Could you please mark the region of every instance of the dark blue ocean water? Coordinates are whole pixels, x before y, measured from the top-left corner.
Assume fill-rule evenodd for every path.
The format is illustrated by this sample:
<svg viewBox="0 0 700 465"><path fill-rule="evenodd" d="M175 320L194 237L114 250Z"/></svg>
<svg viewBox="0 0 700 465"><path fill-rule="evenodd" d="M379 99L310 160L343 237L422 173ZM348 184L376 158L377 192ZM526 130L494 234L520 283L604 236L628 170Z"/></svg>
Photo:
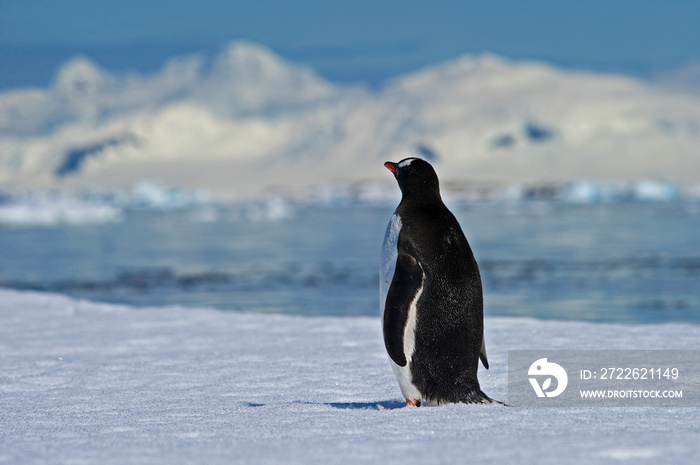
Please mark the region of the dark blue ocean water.
<svg viewBox="0 0 700 465"><path fill-rule="evenodd" d="M349 205L338 207L287 205L283 215L259 218L243 215L237 207L211 207L204 213L197 211L126 211L122 222L96 225L14 226L0 225L0 287L63 293L80 298L141 306L160 305L206 306L231 311L317 315L378 316L378 274L379 254L386 224L394 208L388 205ZM631 322L700 321L700 206L695 202L678 202L575 205L554 202L494 203L468 203L452 206L474 250L484 281L486 315L525 316L550 319Z"/></svg>

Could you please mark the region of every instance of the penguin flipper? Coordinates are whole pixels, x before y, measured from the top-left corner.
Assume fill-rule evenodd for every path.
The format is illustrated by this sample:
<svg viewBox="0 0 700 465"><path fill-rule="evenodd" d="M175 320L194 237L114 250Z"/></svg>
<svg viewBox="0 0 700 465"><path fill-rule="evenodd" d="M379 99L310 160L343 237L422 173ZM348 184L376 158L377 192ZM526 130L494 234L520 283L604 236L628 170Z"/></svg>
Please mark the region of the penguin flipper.
<svg viewBox="0 0 700 465"><path fill-rule="evenodd" d="M406 354L404 354L404 335L409 316L409 311L417 294L422 287L423 281L423 270L415 258L405 252L398 252L396 267L393 278L386 297L383 325L383 333L385 345L390 358L398 365L402 367L406 366L407 362Z"/></svg>
<svg viewBox="0 0 700 465"><path fill-rule="evenodd" d="M482 363L484 367L488 370L489 368L489 363L487 357L485 346L485 339L486 338L482 337L482 343L480 352L479 356Z"/></svg>

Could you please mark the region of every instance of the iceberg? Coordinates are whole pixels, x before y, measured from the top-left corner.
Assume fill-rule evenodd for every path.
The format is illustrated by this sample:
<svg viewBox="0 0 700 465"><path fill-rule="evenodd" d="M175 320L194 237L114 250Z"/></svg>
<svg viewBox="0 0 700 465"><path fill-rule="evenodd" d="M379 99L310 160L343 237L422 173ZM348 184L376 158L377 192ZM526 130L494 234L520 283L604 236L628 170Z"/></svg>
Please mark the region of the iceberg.
<svg viewBox="0 0 700 465"><path fill-rule="evenodd" d="M149 181L142 181L135 185L130 194L128 202L129 207L136 208L162 210L172 210L203 206L210 203L210 198L208 193L204 190L185 191L185 190L167 187L159 182Z"/></svg>
<svg viewBox="0 0 700 465"><path fill-rule="evenodd" d="M647 180L640 180L632 185L631 190L633 199L640 201L671 201L679 199L679 190L673 183L665 181Z"/></svg>
<svg viewBox="0 0 700 465"><path fill-rule="evenodd" d="M87 201L76 197L63 194L32 193L9 201L0 205L0 224L19 226L49 226L65 224L72 225L99 224L117 222L123 220L123 210L115 206Z"/></svg>
<svg viewBox="0 0 700 465"><path fill-rule="evenodd" d="M625 187L617 185L597 183L585 180L571 182L564 186L560 194L560 199L565 202L573 203L588 204L628 200L630 197Z"/></svg>
<svg viewBox="0 0 700 465"><path fill-rule="evenodd" d="M287 219L293 216L294 210L290 202L286 199L278 195L274 195L263 199L258 202L254 202L246 206L244 216L247 220L255 222L275 222Z"/></svg>

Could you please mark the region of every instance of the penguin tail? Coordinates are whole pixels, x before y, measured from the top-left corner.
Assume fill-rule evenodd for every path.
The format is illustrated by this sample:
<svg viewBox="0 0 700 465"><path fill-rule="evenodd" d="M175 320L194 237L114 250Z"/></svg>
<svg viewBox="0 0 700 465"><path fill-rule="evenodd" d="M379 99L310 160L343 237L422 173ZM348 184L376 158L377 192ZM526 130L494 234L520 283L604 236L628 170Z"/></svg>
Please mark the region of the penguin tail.
<svg viewBox="0 0 700 465"><path fill-rule="evenodd" d="M484 392L477 388L468 392L459 400L464 403L469 403L486 404L494 402L494 399L487 396Z"/></svg>
<svg viewBox="0 0 700 465"><path fill-rule="evenodd" d="M491 398L478 388L476 388L467 392L460 401L464 403L485 404L489 404L494 403L499 404L505 406L509 406L509 405L501 401Z"/></svg>

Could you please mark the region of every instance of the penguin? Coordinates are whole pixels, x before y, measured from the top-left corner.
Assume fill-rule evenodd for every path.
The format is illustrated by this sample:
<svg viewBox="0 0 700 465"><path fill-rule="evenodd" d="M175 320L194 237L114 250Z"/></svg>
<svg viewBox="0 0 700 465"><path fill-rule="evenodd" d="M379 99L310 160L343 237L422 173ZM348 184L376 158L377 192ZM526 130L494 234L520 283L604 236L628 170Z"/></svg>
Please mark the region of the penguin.
<svg viewBox="0 0 700 465"><path fill-rule="evenodd" d="M380 270L380 310L384 342L394 372L407 405L454 403L489 403L493 400L481 391L477 375L479 359L487 370L488 364L483 333L483 295L479 269L469 244L458 222L442 201L436 172L429 163L419 158L406 158L397 163L388 161L383 165L391 171L398 182L403 197L388 224L383 243Z"/></svg>

